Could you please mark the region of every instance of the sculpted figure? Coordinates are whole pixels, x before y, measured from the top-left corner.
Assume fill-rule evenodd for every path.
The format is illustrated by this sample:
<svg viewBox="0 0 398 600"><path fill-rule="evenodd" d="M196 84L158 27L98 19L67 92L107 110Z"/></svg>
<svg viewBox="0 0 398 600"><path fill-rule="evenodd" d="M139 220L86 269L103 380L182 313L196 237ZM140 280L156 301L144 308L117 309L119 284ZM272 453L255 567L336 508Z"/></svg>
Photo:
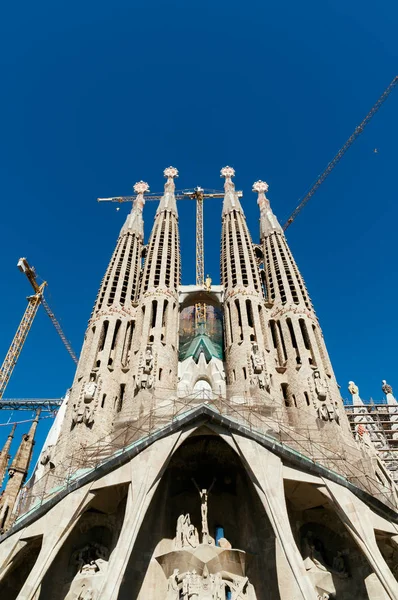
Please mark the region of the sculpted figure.
<svg viewBox="0 0 398 600"><path fill-rule="evenodd" d="M214 540L210 537L209 533L208 522L208 496L215 482L215 478L213 481L209 489L200 489L194 479L192 480L199 493L201 501L201 506L202 528L202 543L214 544Z"/></svg>
<svg viewBox="0 0 398 600"><path fill-rule="evenodd" d="M141 387L143 389L150 389L153 385L154 378L153 374L154 360L151 345L148 345L144 354L137 378L137 387Z"/></svg>
<svg viewBox="0 0 398 600"><path fill-rule="evenodd" d="M351 395L358 394L359 392L358 388L354 382L353 381L349 381L348 390L349 391Z"/></svg>
<svg viewBox="0 0 398 600"><path fill-rule="evenodd" d="M210 276L208 275L207 274L205 281L205 287L206 291L210 291L211 290L212 280Z"/></svg>
<svg viewBox="0 0 398 600"><path fill-rule="evenodd" d="M383 380L382 383L382 389L383 393L387 395L388 394L392 394L393 392L392 387L385 381L387 380Z"/></svg>
<svg viewBox="0 0 398 600"><path fill-rule="evenodd" d="M97 385L96 383L92 378L89 382L84 385L83 394L84 400L87 404L87 402L91 402L94 398L96 390L97 390Z"/></svg>
<svg viewBox="0 0 398 600"><path fill-rule="evenodd" d="M177 525L175 543L175 548L180 549L188 545L194 548L199 545L198 533L195 527L190 521L190 514L182 515L178 516Z"/></svg>
<svg viewBox="0 0 398 600"><path fill-rule="evenodd" d="M173 574L169 577L168 582L167 593L166 600L178 600L180 596L179 595L179 584L178 579L179 573L179 569L174 569Z"/></svg>
<svg viewBox="0 0 398 600"><path fill-rule="evenodd" d="M327 397L327 388L325 383L321 377L320 373L317 369L313 374L314 381L315 385L315 390L319 401L325 401Z"/></svg>
<svg viewBox="0 0 398 600"><path fill-rule="evenodd" d="M50 468L54 468L55 464L51 461L52 455L53 445L48 445L44 450L40 458L40 464L44 466L48 464L49 464Z"/></svg>
<svg viewBox="0 0 398 600"><path fill-rule="evenodd" d="M222 579L222 577L220 573L216 573L214 576L213 587L212 591L213 595L213 600L224 600L225 598L225 584Z"/></svg>
<svg viewBox="0 0 398 600"><path fill-rule="evenodd" d="M78 570L71 584L65 600L93 600L97 598L98 590L102 581L102 576L106 570L109 553L107 548L97 543L90 543L76 551L72 557L73 562L78 566Z"/></svg>

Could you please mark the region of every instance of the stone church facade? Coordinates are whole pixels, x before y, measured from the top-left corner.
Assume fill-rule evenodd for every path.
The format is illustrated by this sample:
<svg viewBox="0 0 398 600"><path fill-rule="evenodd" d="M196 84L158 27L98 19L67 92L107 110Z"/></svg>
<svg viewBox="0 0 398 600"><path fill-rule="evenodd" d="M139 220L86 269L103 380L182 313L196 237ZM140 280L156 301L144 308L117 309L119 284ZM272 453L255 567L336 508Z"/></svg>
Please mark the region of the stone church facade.
<svg viewBox="0 0 398 600"><path fill-rule="evenodd" d="M103 279L86 332L74 382L56 418L33 475L17 497L5 491L0 516L0 598L7 600L235 600L398 599L398 534L397 489L387 469L369 446L354 441L322 333L303 279L266 195L269 186L260 180L253 185L260 211L260 243L252 241L230 166L221 170L225 191L222 213L221 285L213 285L208 277L204 287L180 285L181 261L175 182L178 172L172 167L165 170L166 183L147 245L144 241L143 210L148 186L143 181L135 185L136 197ZM198 305L203 319L195 319Z"/></svg>

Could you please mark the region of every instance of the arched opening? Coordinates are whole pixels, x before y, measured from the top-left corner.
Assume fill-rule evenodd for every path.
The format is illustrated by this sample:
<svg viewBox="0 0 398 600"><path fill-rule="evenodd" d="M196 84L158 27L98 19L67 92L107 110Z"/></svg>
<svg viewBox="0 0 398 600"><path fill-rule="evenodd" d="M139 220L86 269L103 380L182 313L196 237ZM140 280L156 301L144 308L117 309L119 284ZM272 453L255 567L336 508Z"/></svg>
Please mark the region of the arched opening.
<svg viewBox="0 0 398 600"><path fill-rule="evenodd" d="M195 384L193 390L193 394L198 397L205 399L212 399L213 395L212 388L209 382L205 379L202 378L197 380Z"/></svg>
<svg viewBox="0 0 398 600"><path fill-rule="evenodd" d="M244 565L244 577L236 576L246 593L246 584L255 594L256 600L280 600L276 570L275 535L261 502L239 457L226 442L206 427L202 427L189 437L173 455L163 475L151 504L146 514L124 574L117 600L146 600L151 597L151 591L156 590L160 598L166 598L168 585L173 578L174 567L179 569L178 580L173 581L181 592L187 571L194 569L202 584L206 578L218 581L225 598L234 597L226 595L234 590L237 584L227 577L220 565L224 552L231 552L230 567L233 563L234 551L240 556L238 563ZM177 549L181 544L179 524L186 522L187 516L189 522L187 526L197 538L197 553L194 559L189 558L192 547L183 544L181 555ZM207 495L207 510L205 519L208 535L204 538L203 490ZM177 560L183 560L179 566L172 564ZM213 560L212 553L222 558ZM207 544L202 544L203 539L207 539ZM192 559L194 566L189 567Z"/></svg>
<svg viewBox="0 0 398 600"><path fill-rule="evenodd" d="M35 564L40 552L42 544L42 536L39 536L21 543L25 544L12 559L6 567L0 580L0 598L7 600L14 600L16 599L24 584Z"/></svg>
<svg viewBox="0 0 398 600"><path fill-rule="evenodd" d="M307 574L319 595L328 594L330 598L355 598L359 600L364 600L370 597L368 586L371 579L375 576L365 556L356 544L337 514L332 503L315 485L300 481L284 480L286 502L290 523L295 540L303 559Z"/></svg>
<svg viewBox="0 0 398 600"><path fill-rule="evenodd" d="M102 586L106 577L110 575L107 572L109 557L116 545L124 518L127 490L126 485L118 485L102 489L95 496L87 509L81 516L67 538L44 577L38 600L63 600L67 598L79 598L88 597L89 589L93 597L97 597L98 591Z"/></svg>

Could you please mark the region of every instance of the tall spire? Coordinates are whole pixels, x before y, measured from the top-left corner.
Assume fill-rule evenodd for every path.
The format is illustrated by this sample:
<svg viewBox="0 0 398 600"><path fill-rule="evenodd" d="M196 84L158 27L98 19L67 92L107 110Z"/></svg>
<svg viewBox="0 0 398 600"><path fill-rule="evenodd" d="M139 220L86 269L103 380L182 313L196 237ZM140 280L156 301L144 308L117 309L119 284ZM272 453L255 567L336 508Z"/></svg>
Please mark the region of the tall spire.
<svg viewBox="0 0 398 600"><path fill-rule="evenodd" d="M171 166L164 170L164 176L167 180L164 187L164 194L160 202L157 210L157 214L164 211L169 211L175 213L177 216L177 208L175 196L175 184L174 179L179 176L178 170Z"/></svg>
<svg viewBox="0 0 398 600"><path fill-rule="evenodd" d="M134 185L133 188L137 195L133 203L132 209L125 222L121 230L120 235L127 233L135 233L138 235L143 236L144 232L143 226L144 227L142 214L145 203L144 193L149 192L149 185L142 180Z"/></svg>
<svg viewBox="0 0 398 600"><path fill-rule="evenodd" d="M260 232L262 248L263 274L267 304L271 307L269 324L278 374L276 378L283 392L284 404L289 409L288 414L292 422L300 419L302 410L327 422L333 422L343 428L345 434L350 435L349 423L344 412L340 395L321 330L304 281L288 245L283 231L271 208L265 193L269 190L266 182L260 180L253 183L253 191L257 193L260 212Z"/></svg>
<svg viewBox="0 0 398 600"><path fill-rule="evenodd" d="M265 195L268 191L269 187L266 182L259 180L253 184L253 192L259 193L257 202L260 209L260 239L261 239L273 232L283 233L282 227L280 225L270 206L269 201Z"/></svg>
<svg viewBox="0 0 398 600"><path fill-rule="evenodd" d="M224 288L225 322L225 354L228 386L230 394L238 396L257 389L269 391L270 386L268 358L267 356L268 344L266 328L266 309L261 289L260 276L253 244L243 211L232 178L236 172L230 167L224 167L221 171L221 176L225 178L225 193L222 217L221 260L221 281Z"/></svg>
<svg viewBox="0 0 398 600"><path fill-rule="evenodd" d="M108 434L111 428L118 408L123 401L124 391L130 366L132 342L134 332L142 266L144 230L142 214L145 202L144 194L149 191L149 184L140 180L133 186L136 194L131 211L121 229L117 242L100 287L86 333L80 358L65 415L65 422L69 426L62 429L53 462L58 464L69 454L71 446L78 448Z"/></svg>
<svg viewBox="0 0 398 600"><path fill-rule="evenodd" d="M221 169L220 176L225 179L224 187L225 193L223 204L223 208L222 213L223 215L233 210L243 212L237 193L235 189L235 185L231 178L235 176L235 170L231 167L227 166Z"/></svg>
<svg viewBox="0 0 398 600"><path fill-rule="evenodd" d="M9 477L3 494L0 499L0 531L8 529L12 525L14 518L13 511L18 495L25 480L28 472L33 450L34 443L34 439L38 423L40 412L39 408L33 421L28 434L23 434L21 442L16 454L8 471Z"/></svg>
<svg viewBox="0 0 398 600"><path fill-rule="evenodd" d="M4 478L10 456L9 453L10 448L14 435L16 427L16 424L14 424L8 436L3 448L0 452L0 488L1 488Z"/></svg>
<svg viewBox="0 0 398 600"><path fill-rule="evenodd" d="M126 399L118 417L118 421L134 420L140 412L144 412L148 409L155 393L157 400L162 394L169 396L176 391L178 364L178 293L180 282L180 245L174 180L178 175L178 170L172 166L163 170L166 180L164 194L159 204L148 243L142 274L139 302L137 309L136 326L132 344L131 356L133 365L129 374L125 395Z"/></svg>

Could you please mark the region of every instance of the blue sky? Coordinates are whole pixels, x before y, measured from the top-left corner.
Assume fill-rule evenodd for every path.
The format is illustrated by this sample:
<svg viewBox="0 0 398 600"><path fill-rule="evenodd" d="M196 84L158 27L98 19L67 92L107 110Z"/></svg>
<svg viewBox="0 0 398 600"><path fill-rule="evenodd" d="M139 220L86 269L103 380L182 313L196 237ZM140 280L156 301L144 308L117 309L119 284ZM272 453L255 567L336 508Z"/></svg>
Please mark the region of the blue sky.
<svg viewBox="0 0 398 600"><path fill-rule="evenodd" d="M136 180L146 179L155 193L163 188L162 169L171 164L180 170L179 189L197 185L220 189L219 169L229 163L236 169L236 186L244 192L243 204L254 241L258 240L258 211L251 184L260 177L270 184L269 196L275 212L283 223L309 187L397 73L396 28L398 9L396 2L343 1L267 2L262 1L142 2L9 2L2 8L0 55L2 85L0 163L2 214L0 225L1 294L0 355L4 356L24 310L30 285L15 267L19 256L26 256L49 285L46 297L78 353L95 296L128 207L95 203L98 196L130 194ZM398 93L396 89L288 232L289 243L304 276L321 323L343 397L349 378L358 383L362 397L381 398L381 378L398 387L396 368L397 319L396 226L398 214L395 173L397 160ZM5 397L61 397L72 381L75 368L45 313L40 308ZM219 282L220 200L205 203L205 271ZM184 284L194 282L194 203L179 203ZM146 233L148 237L156 205L149 202L145 209ZM3 413L0 422L30 418L30 413ZM51 420L46 418L39 425L37 452ZM0 445L9 429L0 426ZM18 442L26 426L17 427Z"/></svg>

